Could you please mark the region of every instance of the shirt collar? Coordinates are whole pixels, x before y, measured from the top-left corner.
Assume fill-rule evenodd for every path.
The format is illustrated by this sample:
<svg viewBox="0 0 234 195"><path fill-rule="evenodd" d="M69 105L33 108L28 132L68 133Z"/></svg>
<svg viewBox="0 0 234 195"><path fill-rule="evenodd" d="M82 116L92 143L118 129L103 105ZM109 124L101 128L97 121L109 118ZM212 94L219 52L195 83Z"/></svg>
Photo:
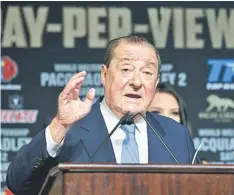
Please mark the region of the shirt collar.
<svg viewBox="0 0 234 195"><path fill-rule="evenodd" d="M111 131L119 121L120 120L113 112L108 106L106 102L105 98L105 96L100 104L100 108L103 116L105 120L105 121L109 134ZM146 123L143 118L141 118L135 122L135 126L136 124L138 131L139 129L139 133L142 129L146 129L145 126L146 128Z"/></svg>

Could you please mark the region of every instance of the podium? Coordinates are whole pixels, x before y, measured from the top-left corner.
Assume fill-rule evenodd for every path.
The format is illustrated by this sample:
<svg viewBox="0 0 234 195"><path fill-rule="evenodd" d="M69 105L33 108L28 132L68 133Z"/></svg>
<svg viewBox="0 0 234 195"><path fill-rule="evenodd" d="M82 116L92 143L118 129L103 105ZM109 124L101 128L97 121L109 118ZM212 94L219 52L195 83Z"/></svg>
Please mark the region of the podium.
<svg viewBox="0 0 234 195"><path fill-rule="evenodd" d="M234 165L152 165L148 164L128 165L104 164L82 164L62 163L50 171L41 189L40 195L120 195L199 195L234 195Z"/></svg>

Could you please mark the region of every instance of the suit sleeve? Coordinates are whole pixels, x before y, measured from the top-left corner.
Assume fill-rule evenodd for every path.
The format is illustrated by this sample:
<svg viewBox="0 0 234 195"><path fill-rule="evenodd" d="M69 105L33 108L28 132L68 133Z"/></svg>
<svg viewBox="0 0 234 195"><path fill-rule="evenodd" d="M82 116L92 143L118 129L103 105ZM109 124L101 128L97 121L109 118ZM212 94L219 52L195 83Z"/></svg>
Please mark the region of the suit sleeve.
<svg viewBox="0 0 234 195"><path fill-rule="evenodd" d="M8 167L7 176L6 180L8 188L14 193L18 195L19 194L38 194L43 183L48 173L51 168L57 165L57 159L50 157L47 151L46 145L45 130L43 130L28 144L23 146L17 153L15 157Z"/></svg>

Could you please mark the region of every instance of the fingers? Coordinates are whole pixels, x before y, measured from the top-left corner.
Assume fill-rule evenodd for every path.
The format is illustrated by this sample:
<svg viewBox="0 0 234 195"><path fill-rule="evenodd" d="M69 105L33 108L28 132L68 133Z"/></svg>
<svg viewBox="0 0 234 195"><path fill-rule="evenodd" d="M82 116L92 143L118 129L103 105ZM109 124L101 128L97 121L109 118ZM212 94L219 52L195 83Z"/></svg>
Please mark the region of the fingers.
<svg viewBox="0 0 234 195"><path fill-rule="evenodd" d="M79 90L78 89L74 89L72 93L72 99L77 99L79 95Z"/></svg>
<svg viewBox="0 0 234 195"><path fill-rule="evenodd" d="M95 96L95 89L93 88L91 88L88 92L84 101L85 104L89 107L91 107Z"/></svg>
<svg viewBox="0 0 234 195"><path fill-rule="evenodd" d="M87 73L86 71L81 71L83 72L80 72L74 75L69 81L67 85L69 85L69 83L73 82L75 80L80 77L85 77Z"/></svg>
<svg viewBox="0 0 234 195"><path fill-rule="evenodd" d="M83 83L85 77L87 73L84 71L82 71L75 75L70 79L68 83L65 87L61 94L61 98L64 99L68 98L70 94L72 94L75 89L77 89L79 90L76 90L77 96L78 94L78 93L82 83Z"/></svg>
<svg viewBox="0 0 234 195"><path fill-rule="evenodd" d="M83 83L84 79L84 77L79 77L81 78L78 78L72 82L67 85L63 91L61 95L62 95L62 99L65 99L69 97L69 95L73 93L73 92L76 88L76 87L79 83Z"/></svg>

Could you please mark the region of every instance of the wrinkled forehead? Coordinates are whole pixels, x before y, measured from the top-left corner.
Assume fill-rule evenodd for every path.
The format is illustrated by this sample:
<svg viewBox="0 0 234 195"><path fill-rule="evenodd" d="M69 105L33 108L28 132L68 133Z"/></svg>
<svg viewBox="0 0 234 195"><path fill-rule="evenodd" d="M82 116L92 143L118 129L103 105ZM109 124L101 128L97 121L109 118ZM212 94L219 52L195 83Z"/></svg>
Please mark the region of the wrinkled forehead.
<svg viewBox="0 0 234 195"><path fill-rule="evenodd" d="M157 55L153 47L150 45L146 43L131 43L124 41L123 41L115 48L113 58L114 59L120 62L123 61L136 61L140 60L145 62L148 64L155 64L156 67L158 63Z"/></svg>

